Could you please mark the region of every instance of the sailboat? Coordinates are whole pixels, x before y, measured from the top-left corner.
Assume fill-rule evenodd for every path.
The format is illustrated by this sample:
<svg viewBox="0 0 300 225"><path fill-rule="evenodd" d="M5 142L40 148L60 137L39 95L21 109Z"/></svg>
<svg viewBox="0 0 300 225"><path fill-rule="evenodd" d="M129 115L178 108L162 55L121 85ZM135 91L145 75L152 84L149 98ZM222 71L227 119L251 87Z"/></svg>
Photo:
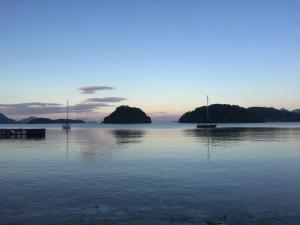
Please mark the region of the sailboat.
<svg viewBox="0 0 300 225"><path fill-rule="evenodd" d="M207 116L207 122L209 123L205 124L199 124L198 123L197 128L205 128L203 129L207 128L209 129L216 128L217 126L217 124L214 124L210 123L209 110L209 98L207 95L207 108L206 106L207 110L207 114L206 112Z"/></svg>
<svg viewBox="0 0 300 225"><path fill-rule="evenodd" d="M69 109L68 105L68 101L67 100L67 104L66 119L66 123L62 125L62 129L66 130L70 130L71 128L71 123L70 125L69 121L68 110L69 112L68 107Z"/></svg>

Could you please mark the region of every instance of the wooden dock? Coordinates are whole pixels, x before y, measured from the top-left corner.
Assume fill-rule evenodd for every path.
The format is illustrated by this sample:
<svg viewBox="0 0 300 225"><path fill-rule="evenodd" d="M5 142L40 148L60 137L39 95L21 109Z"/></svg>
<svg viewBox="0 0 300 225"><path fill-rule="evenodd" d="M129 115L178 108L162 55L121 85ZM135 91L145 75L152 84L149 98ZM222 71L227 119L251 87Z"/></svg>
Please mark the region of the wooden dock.
<svg viewBox="0 0 300 225"><path fill-rule="evenodd" d="M25 138L38 139L45 138L46 133L46 129L25 129L21 128L17 129L11 128L0 128L0 139L10 139Z"/></svg>

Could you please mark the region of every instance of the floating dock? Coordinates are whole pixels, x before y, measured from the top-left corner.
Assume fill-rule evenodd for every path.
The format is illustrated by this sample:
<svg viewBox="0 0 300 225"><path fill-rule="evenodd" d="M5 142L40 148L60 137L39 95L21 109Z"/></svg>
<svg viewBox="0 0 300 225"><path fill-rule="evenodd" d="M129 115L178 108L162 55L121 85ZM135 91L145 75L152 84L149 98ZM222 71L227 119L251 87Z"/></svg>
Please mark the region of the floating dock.
<svg viewBox="0 0 300 225"><path fill-rule="evenodd" d="M45 138L46 133L46 129L25 129L21 128L17 129L11 128L0 128L0 139L10 139L25 138L38 139Z"/></svg>

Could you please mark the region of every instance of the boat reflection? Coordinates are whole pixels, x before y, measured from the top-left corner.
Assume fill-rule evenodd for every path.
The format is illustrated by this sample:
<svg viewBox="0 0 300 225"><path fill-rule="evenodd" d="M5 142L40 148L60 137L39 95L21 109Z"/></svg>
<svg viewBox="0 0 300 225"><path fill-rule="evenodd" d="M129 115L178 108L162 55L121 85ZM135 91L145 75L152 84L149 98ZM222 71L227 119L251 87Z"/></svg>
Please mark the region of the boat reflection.
<svg viewBox="0 0 300 225"><path fill-rule="evenodd" d="M66 137L66 159L69 159L69 135L70 129L64 129L64 130Z"/></svg>

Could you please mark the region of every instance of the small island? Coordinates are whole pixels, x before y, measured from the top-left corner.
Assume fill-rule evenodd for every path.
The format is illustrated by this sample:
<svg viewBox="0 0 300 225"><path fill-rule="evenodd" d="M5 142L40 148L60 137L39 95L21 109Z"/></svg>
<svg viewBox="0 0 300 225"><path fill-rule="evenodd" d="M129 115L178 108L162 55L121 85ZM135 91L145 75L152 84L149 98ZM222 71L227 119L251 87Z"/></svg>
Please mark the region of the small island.
<svg viewBox="0 0 300 225"><path fill-rule="evenodd" d="M146 115L146 113L141 110L141 109L133 107L125 106L118 106L115 111L110 114L109 116L105 117L102 123L107 124L145 124L150 123L152 122L150 117Z"/></svg>
<svg viewBox="0 0 300 225"><path fill-rule="evenodd" d="M285 110L279 110L274 108L262 107L256 107L244 108L236 105L220 104L209 105L209 111L210 119L211 120L207 121L207 107L205 106L197 108L193 111L187 112L180 117L179 123L205 123L209 122L216 123L248 123L271 122L300 122L300 114L294 112L290 112Z"/></svg>

